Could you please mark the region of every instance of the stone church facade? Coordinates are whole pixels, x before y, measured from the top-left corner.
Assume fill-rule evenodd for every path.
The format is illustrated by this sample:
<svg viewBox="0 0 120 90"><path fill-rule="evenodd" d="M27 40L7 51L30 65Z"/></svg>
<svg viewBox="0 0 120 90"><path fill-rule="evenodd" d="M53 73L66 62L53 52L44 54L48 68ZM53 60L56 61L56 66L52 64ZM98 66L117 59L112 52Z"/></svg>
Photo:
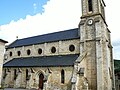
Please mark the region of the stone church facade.
<svg viewBox="0 0 120 90"><path fill-rule="evenodd" d="M4 86L4 87L21 88L26 88L30 89L33 88L43 90L115 90L114 73L114 69L113 63L114 65L112 54L112 49L110 33L111 33L107 26L105 19L105 12L104 10L105 4L103 0L81 0L82 6L82 14L80 22L77 28L72 29L48 34L31 37L26 38L22 39L18 39L6 47L5 60L4 59L3 73L3 77L2 82Z"/></svg>

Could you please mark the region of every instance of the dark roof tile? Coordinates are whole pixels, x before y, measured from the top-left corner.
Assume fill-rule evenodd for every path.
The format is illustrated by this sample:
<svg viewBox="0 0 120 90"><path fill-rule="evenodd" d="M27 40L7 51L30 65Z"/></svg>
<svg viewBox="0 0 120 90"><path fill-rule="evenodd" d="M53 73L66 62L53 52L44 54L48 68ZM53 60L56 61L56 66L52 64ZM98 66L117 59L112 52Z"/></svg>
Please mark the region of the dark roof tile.
<svg viewBox="0 0 120 90"><path fill-rule="evenodd" d="M57 66L73 66L75 61L78 57L80 55L65 55L61 56L47 56L37 57L33 57L19 58L15 58L4 64L3 67L43 67L50 66L48 67Z"/></svg>
<svg viewBox="0 0 120 90"><path fill-rule="evenodd" d="M78 28L74 28L76 29L72 29L64 31L57 32L48 34L40 35L32 37L25 38L23 39L19 39L15 41L6 48L10 48L17 47L30 45L43 43L48 42L52 42L56 41L65 40L79 38L80 37L78 33Z"/></svg>

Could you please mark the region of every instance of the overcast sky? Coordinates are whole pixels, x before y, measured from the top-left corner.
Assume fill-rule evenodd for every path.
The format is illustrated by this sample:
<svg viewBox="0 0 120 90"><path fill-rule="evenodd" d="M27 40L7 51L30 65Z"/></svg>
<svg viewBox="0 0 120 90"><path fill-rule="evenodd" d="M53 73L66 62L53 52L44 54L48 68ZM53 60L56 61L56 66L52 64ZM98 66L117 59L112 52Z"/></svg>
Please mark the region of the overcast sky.
<svg viewBox="0 0 120 90"><path fill-rule="evenodd" d="M78 24L80 20L81 12L81 0L38 0L28 0L30 1L24 0L0 0L0 26L0 38L6 40L11 43L12 42L15 40L17 35L19 38L23 38L33 36L49 33L54 32L65 30L78 27ZM120 4L119 6L120 0L104 0L106 4L106 9L105 7L106 13L106 19L108 26L109 30L110 28L111 34L112 42L114 54L114 59L120 59L120 32L119 28L120 12Z"/></svg>

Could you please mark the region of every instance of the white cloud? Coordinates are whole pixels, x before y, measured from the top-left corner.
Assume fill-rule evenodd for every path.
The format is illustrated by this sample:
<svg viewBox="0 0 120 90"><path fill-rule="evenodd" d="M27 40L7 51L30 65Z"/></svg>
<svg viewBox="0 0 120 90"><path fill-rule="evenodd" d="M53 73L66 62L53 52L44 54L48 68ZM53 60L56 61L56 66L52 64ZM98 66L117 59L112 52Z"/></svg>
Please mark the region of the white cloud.
<svg viewBox="0 0 120 90"><path fill-rule="evenodd" d="M80 4L80 0L51 0L47 2L47 5L43 6L45 10L46 11L42 14L40 14L40 13L33 16L28 15L27 14L26 19L21 19L15 22L16 21L11 21L9 24L3 25L1 27L2 30L0 34L1 34L0 36L3 36L4 34L4 38L10 42L14 40L15 40L16 36L19 36L19 38L29 37L30 36L39 35L44 33L55 32L61 30L63 30L71 28L77 27L80 20L81 13L80 8L81 8ZM36 4L32 5L35 7L36 7Z"/></svg>
<svg viewBox="0 0 120 90"><path fill-rule="evenodd" d="M81 12L81 0L50 0L50 2L49 0L45 6L43 6L45 11L41 14L39 13L33 16L27 15L25 19L21 19L15 22L16 21L12 21L8 24L4 25L1 26L0 37L10 42L14 41L16 38L17 35L19 38L23 38L31 36L39 35L47 33L54 32L62 30L71 29L69 28L74 28L78 27L78 24L80 20ZM120 4L120 1L109 0L105 0L106 6L108 6L104 9L106 9L106 18L108 26L109 30L110 29L112 37L112 41L119 40L120 40L120 37L119 32L120 34L119 25L120 13L118 10L120 7L119 2ZM118 50L114 50L114 51L116 55L114 55L115 57L120 59L119 51ZM36 3L35 2L33 5L34 11L37 7ZM119 49L120 51L120 48L116 48Z"/></svg>
<svg viewBox="0 0 120 90"><path fill-rule="evenodd" d="M106 17L109 29L110 29L112 37L112 41L116 40L120 40L120 36L119 33L120 35L120 31L119 28L120 30L119 26L120 14L120 10L119 12L120 4L119 6L120 1L118 0L119 1L110 0L112 1L106 0L105 0L106 4Z"/></svg>
<svg viewBox="0 0 120 90"><path fill-rule="evenodd" d="M108 26L108 28L109 28L111 32L111 36L113 47L113 51L114 57L115 59L119 59L120 61L120 42L119 44L120 40L120 29L119 31L120 27L119 28L120 24L119 26L120 14L120 10L119 12L120 4L119 6L120 1L118 0L117 1L111 0L105 0L106 4L106 9L105 7L106 11L106 18Z"/></svg>
<svg viewBox="0 0 120 90"><path fill-rule="evenodd" d="M120 61L120 44L119 46L115 46L113 50L114 55L114 59L119 59Z"/></svg>

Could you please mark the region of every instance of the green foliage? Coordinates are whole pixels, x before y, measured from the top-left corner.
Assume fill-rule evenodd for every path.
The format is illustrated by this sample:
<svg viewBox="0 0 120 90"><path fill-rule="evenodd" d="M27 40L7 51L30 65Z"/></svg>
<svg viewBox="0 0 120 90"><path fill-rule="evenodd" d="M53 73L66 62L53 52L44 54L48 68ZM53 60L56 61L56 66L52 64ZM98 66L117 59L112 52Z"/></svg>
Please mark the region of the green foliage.
<svg viewBox="0 0 120 90"><path fill-rule="evenodd" d="M115 72L120 72L120 60L114 60L114 68Z"/></svg>

